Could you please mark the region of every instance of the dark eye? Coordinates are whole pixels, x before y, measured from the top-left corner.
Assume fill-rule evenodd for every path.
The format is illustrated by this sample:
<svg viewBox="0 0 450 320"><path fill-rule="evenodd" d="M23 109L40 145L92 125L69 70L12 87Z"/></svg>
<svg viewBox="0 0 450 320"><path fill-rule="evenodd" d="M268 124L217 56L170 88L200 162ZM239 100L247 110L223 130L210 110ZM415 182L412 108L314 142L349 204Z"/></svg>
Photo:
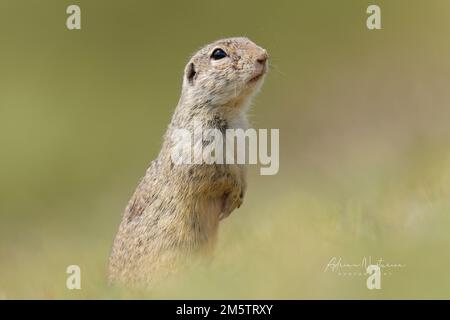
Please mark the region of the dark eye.
<svg viewBox="0 0 450 320"><path fill-rule="evenodd" d="M227 56L226 52L219 48L218 48L214 50L211 56L211 58L215 60L219 60L223 58L227 57Z"/></svg>

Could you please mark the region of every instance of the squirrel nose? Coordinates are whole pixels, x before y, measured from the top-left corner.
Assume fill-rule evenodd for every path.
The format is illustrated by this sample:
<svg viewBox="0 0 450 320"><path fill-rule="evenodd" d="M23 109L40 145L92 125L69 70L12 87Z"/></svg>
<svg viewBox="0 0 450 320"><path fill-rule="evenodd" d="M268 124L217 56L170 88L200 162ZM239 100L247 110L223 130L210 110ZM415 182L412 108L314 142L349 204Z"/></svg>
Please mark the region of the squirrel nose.
<svg viewBox="0 0 450 320"><path fill-rule="evenodd" d="M258 63L263 64L261 65L265 65L266 61L268 60L268 56L267 52L265 52L262 54L256 59Z"/></svg>

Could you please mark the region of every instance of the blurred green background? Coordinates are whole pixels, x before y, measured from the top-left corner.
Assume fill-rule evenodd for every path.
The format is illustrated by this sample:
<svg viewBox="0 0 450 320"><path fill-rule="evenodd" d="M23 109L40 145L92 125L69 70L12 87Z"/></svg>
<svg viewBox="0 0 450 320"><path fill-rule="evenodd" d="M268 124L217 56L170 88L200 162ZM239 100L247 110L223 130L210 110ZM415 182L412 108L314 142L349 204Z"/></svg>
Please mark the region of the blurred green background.
<svg viewBox="0 0 450 320"><path fill-rule="evenodd" d="M255 1L74 1L0 0L0 298L281 298L294 299L327 298L450 298L449 252L450 194L450 2L441 0L365 1L361 0ZM190 55L203 45L222 37L245 35L269 51L272 68L249 116L255 128L280 128L280 172L274 176L259 176L259 167L251 166L248 191L244 205L222 224L214 261L209 267L200 268L147 292L131 292L108 288L106 281L107 257L124 208L150 161L158 154L162 137L179 97L183 68ZM323 271L331 257L339 257L350 263L358 263L364 256L407 265L382 278L382 290L367 290L365 276L345 276ZM365 27L367 5L377 3L382 9L382 30L370 31ZM82 269L82 290L66 290L66 266L77 263ZM78 3L82 13L82 31L66 30L66 7Z"/></svg>

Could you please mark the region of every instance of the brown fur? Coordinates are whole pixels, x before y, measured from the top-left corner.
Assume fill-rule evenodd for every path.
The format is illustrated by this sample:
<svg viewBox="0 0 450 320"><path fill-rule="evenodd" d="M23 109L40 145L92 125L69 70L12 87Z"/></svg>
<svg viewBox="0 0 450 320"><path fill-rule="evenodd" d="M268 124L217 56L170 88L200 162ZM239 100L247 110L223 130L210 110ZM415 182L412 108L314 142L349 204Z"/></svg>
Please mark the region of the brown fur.
<svg viewBox="0 0 450 320"><path fill-rule="evenodd" d="M249 81L257 75L266 73L267 52L246 38L231 38L217 41L199 50L190 60L185 69L182 92L180 99L164 138L162 149L157 158L151 164L128 204L114 242L109 264L109 278L111 283L118 283L128 286L146 286L158 279L177 270L179 266L186 264L194 257L212 251L217 235L219 221L229 215L233 210L241 205L246 187L245 169L244 165L208 164L174 165L170 157L172 145L171 136L174 129L181 128L192 129L192 118L200 119L204 127L217 128L223 132L227 128L247 128L246 112L251 98L261 85L263 77L256 81ZM225 59L215 60L211 58L212 51L220 46L228 55Z"/></svg>

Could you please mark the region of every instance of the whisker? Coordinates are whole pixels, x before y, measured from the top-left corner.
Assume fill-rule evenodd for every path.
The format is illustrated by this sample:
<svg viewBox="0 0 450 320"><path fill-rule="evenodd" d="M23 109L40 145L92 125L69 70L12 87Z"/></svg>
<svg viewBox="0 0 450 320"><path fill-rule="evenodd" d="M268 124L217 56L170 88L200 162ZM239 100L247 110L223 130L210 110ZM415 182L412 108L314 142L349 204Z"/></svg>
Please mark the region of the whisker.
<svg viewBox="0 0 450 320"><path fill-rule="evenodd" d="M272 70L280 74L281 75L285 76L285 73L281 71L279 67L275 64L271 63L270 65L269 63L269 70Z"/></svg>

